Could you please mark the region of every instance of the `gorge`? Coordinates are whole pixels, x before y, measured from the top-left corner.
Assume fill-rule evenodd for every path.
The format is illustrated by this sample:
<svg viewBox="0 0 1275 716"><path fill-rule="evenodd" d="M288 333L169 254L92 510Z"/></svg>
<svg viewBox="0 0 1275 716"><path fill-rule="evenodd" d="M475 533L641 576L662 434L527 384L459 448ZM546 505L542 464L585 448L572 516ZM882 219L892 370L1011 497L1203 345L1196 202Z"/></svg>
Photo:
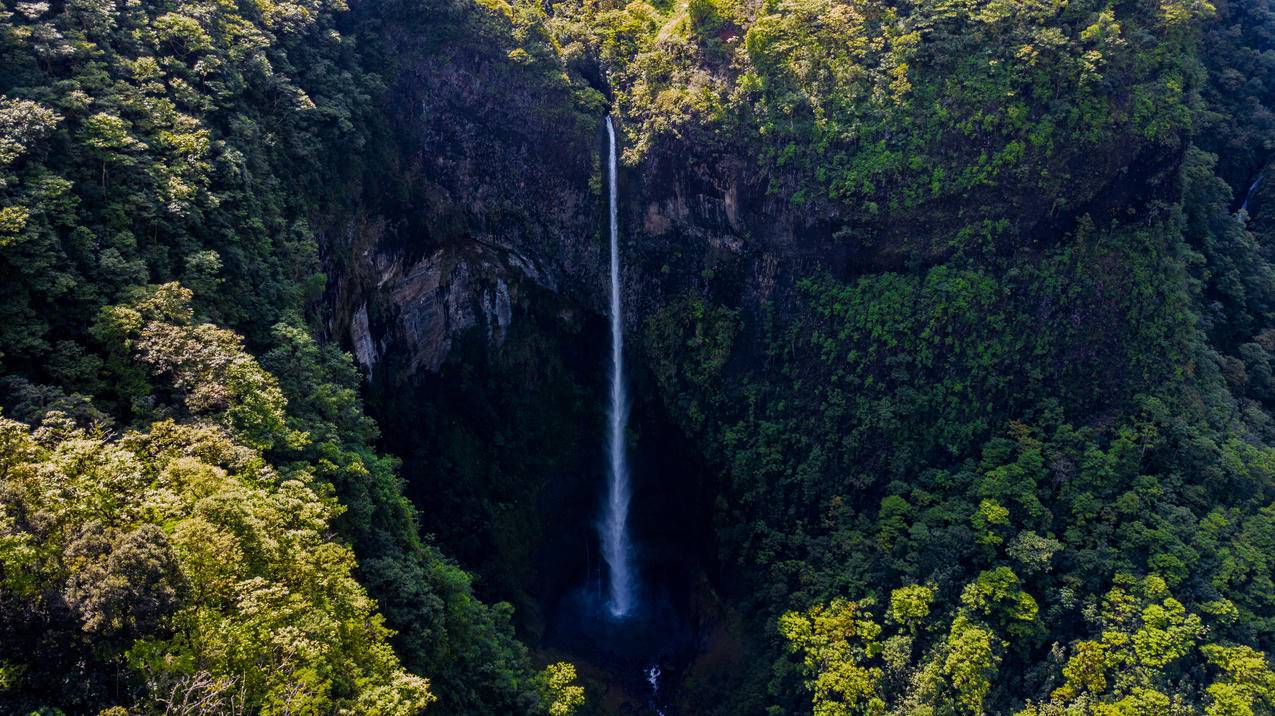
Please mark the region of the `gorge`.
<svg viewBox="0 0 1275 716"><path fill-rule="evenodd" d="M0 714L489 714L727 716L742 714L1267 714L1275 708L1275 188L1266 180L1275 151L1275 8L1270 1L635 0L400 0L241 2L9 2L0 13L0 541Z"/></svg>

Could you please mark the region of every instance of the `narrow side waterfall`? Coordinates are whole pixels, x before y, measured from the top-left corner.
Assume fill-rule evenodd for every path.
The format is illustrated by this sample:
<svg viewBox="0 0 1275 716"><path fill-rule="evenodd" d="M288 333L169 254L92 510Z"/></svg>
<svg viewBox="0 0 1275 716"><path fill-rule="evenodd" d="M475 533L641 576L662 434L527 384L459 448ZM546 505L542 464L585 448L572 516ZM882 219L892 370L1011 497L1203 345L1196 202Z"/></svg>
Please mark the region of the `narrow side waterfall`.
<svg viewBox="0 0 1275 716"><path fill-rule="evenodd" d="M1246 193L1242 204L1239 211L1247 211L1249 202L1253 194L1261 183L1264 178L1264 174L1259 174L1254 182L1250 186Z"/></svg>
<svg viewBox="0 0 1275 716"><path fill-rule="evenodd" d="M617 167L616 136L612 120L609 115L606 120L609 143L608 183L609 189L610 273L610 319L612 360L610 380L610 399L608 421L608 445L609 471L605 510L600 526L602 552L609 570L609 594L608 609L615 618L626 616L633 609L634 587L627 525L630 499L630 488L625 446L625 435L629 409L623 378L623 337L617 209Z"/></svg>

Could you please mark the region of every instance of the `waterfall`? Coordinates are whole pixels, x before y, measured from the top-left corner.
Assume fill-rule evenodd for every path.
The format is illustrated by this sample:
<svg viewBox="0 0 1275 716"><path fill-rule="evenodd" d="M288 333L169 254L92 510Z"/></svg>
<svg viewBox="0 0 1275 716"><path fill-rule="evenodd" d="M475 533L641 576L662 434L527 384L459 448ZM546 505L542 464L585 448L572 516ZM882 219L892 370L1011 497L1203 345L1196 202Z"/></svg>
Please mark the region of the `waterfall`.
<svg viewBox="0 0 1275 716"><path fill-rule="evenodd" d="M623 333L617 215L617 176L616 137L612 119L608 115L606 122L609 141L608 177L609 181L610 289L611 366L608 424L608 447L609 469L605 510L600 527L602 550L609 572L609 610L615 618L626 616L633 607L633 581L627 525L630 497L629 477L625 451L625 437L628 415L628 405L623 379Z"/></svg>
<svg viewBox="0 0 1275 716"><path fill-rule="evenodd" d="M1246 193L1242 204L1239 211L1247 211L1249 202L1253 194L1261 183L1264 177L1264 174L1259 174L1254 182L1250 186Z"/></svg>

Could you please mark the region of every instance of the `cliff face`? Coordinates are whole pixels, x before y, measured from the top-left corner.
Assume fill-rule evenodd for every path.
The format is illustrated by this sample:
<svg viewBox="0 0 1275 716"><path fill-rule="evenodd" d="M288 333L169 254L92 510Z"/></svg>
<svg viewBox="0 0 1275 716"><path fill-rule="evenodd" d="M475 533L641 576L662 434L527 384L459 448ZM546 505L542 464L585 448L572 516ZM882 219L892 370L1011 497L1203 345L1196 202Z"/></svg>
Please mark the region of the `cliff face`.
<svg viewBox="0 0 1275 716"><path fill-rule="evenodd" d="M536 60L514 61L507 28L489 27L485 9L459 4L439 6L436 21L451 30L422 29L415 18L390 16L383 38L391 82L385 94L386 134L391 137L379 175L368 177L364 203L344 224L331 229L327 242L328 262L337 279L329 302L335 307L329 329L350 347L368 372L397 382L426 371L437 372L459 337L476 328L495 347L502 343L525 284L535 284L594 308L605 263L597 237L596 146L596 118L579 110L582 100L562 78L548 76Z"/></svg>
<svg viewBox="0 0 1275 716"><path fill-rule="evenodd" d="M426 248L427 254L418 256L382 246L379 242L387 239L383 221L378 221L374 230L365 224L356 244L365 248L352 258L354 272L340 288L344 305L353 309L347 317L339 318L332 328L344 337L361 366L372 376L379 379L386 370L392 371L391 382L415 375L422 371L438 372L457 339L474 329L480 330L494 349L503 344L512 316L512 304L515 294L509 283L521 279L537 280L546 276L525 262L511 247L461 244ZM382 369L388 356L392 364Z"/></svg>
<svg viewBox="0 0 1275 716"><path fill-rule="evenodd" d="M495 349L502 344L527 284L542 288L590 312L603 313L607 302L603 101L599 93L547 74L536 62L521 65L495 35L488 43L431 46L410 32L387 34L397 64L386 110L397 151L385 159L384 177L370 179L367 199L353 218L331 231L327 242L329 265L337 277L330 329L371 374L398 380L440 369L460 336L477 329ZM756 317L762 308L793 312L790 290L799 279L823 272L839 278L935 265L962 251L951 234L995 207L1014 220L1011 239L989 249L1002 256L1038 255L1073 230L1084 215L1101 224L1161 196L1183 150L1177 145L1141 147L1134 141L1118 141L1096 160L1084 155L1067 158L1066 206L1028 186L973 193L961 206L944 200L872 220L829 204L798 205L774 191L746 143L671 136L655 139L635 165L621 167L620 183L624 297L628 330L636 330L663 305L691 294L709 295Z"/></svg>
<svg viewBox="0 0 1275 716"><path fill-rule="evenodd" d="M393 375L402 380L424 371L437 372L462 334L477 329L494 349L502 345L525 285L532 284L594 313L604 313L608 290L602 113L564 112L548 98L510 90L511 83L491 79L492 65L476 57L430 58L403 74L390 115L408 139L387 173L402 183L393 202L365 204L348 223L329 232L328 258L337 275L330 329L374 376L391 360ZM630 331L670 298L720 285L753 307L767 302L797 277L823 266L840 273L873 260L833 241L825 220L792 211L783 200L766 194L765 185L747 159L734 154L701 155L696 148L672 142L648 153L637 167L621 167L620 185L624 299Z"/></svg>

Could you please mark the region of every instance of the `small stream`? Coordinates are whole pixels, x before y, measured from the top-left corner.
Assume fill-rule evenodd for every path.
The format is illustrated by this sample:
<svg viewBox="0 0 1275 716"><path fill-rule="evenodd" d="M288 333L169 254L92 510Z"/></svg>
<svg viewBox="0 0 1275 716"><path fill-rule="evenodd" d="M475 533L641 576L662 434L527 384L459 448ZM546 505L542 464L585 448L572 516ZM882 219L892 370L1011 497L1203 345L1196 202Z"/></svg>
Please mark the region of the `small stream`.
<svg viewBox="0 0 1275 716"><path fill-rule="evenodd" d="M655 664L646 669L645 673L651 688L650 701L650 705L657 716L669 716L663 703L663 697L660 691L660 679L662 675L662 670L658 664Z"/></svg>

